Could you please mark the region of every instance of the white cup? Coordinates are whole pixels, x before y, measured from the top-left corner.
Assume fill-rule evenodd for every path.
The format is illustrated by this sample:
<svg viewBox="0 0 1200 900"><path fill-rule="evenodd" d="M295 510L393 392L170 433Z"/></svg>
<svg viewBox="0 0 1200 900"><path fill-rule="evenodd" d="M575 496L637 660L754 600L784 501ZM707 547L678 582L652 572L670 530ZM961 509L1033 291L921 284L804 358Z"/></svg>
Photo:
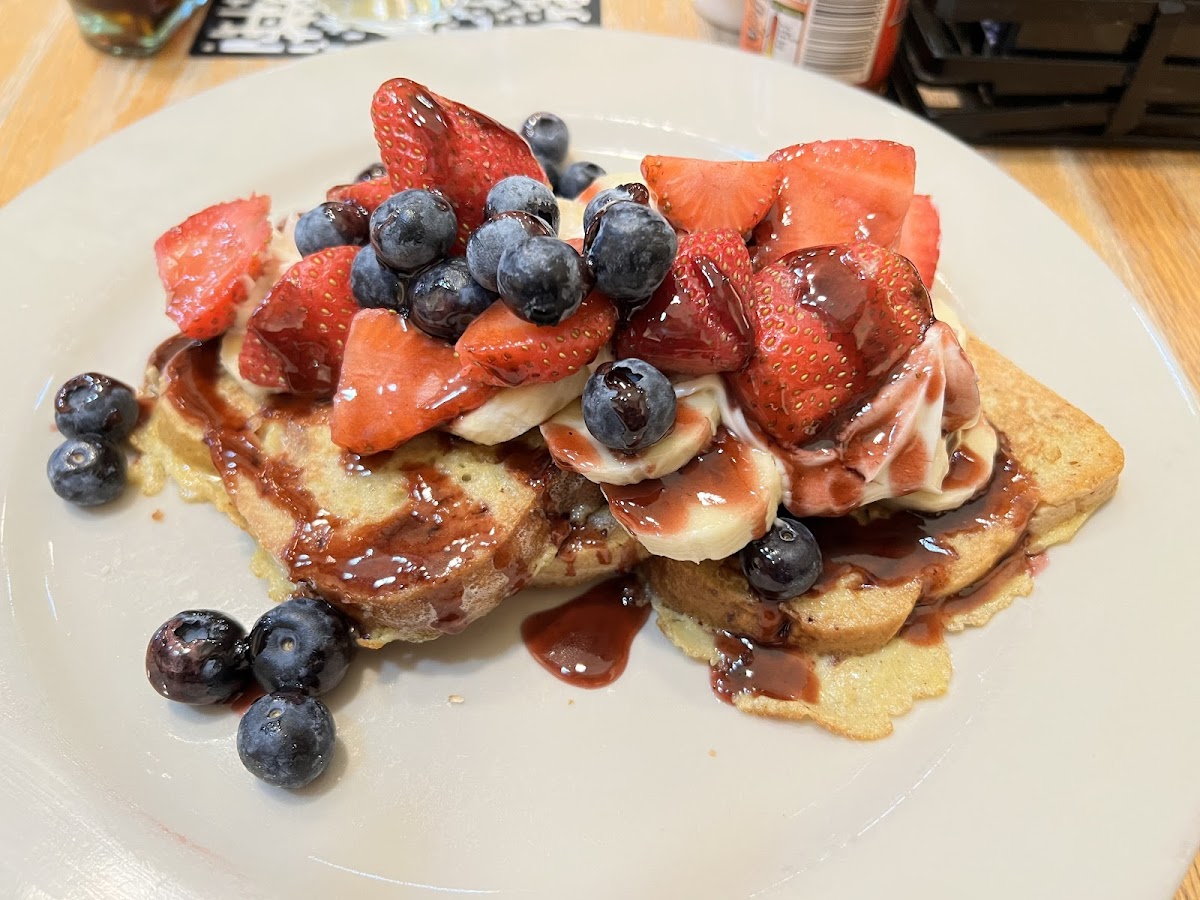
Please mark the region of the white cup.
<svg viewBox="0 0 1200 900"><path fill-rule="evenodd" d="M425 30L434 25L449 19L449 11L458 0L318 0L318 10L344 27L359 29L375 33L392 34Z"/></svg>
<svg viewBox="0 0 1200 900"><path fill-rule="evenodd" d="M733 34L736 41L736 36L740 34L741 26L745 10L745 0L693 0L693 5L698 15L706 21L724 37Z"/></svg>

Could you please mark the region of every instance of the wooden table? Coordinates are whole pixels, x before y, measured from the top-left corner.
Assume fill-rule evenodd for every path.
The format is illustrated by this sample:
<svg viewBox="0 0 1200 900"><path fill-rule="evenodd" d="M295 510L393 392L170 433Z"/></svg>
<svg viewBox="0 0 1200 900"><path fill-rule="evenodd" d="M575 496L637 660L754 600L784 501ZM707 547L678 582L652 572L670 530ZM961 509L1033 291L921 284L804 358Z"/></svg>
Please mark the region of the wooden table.
<svg viewBox="0 0 1200 900"><path fill-rule="evenodd" d="M199 19L186 26L162 53L151 60L133 61L106 57L84 45L64 0L0 0L4 28L0 35L0 205L99 139L159 108L236 77L277 64L273 59L193 59L186 54ZM1200 241L1193 230L1200 225L1200 153L1170 151L1036 149L1000 149L986 154L1028 187L1090 243L1145 306L1175 352L1192 384L1200 387ZM619 28L698 38L711 38L707 25L695 15L688 0L602 0L604 24ZM1200 900L1200 856L1176 896L1176 900Z"/></svg>

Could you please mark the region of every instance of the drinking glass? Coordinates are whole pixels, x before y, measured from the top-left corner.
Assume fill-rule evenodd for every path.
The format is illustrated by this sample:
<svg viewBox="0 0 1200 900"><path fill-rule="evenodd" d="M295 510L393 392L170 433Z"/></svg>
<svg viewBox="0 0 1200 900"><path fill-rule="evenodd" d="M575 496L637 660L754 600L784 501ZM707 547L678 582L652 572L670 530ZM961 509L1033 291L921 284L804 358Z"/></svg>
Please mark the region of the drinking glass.
<svg viewBox="0 0 1200 900"><path fill-rule="evenodd" d="M88 44L111 54L125 56L148 56L159 50L182 23L205 4L208 0L69 0L78 24Z"/></svg>
<svg viewBox="0 0 1200 900"><path fill-rule="evenodd" d="M341 26L371 32L389 34L426 30L450 18L450 11L458 0L317 0L318 10Z"/></svg>

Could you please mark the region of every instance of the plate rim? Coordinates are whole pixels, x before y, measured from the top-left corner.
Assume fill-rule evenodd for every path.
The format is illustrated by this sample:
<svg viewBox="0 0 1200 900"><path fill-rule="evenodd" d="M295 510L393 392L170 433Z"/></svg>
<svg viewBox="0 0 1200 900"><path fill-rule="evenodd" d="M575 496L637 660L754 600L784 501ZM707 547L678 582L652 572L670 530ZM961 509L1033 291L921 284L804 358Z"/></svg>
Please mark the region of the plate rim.
<svg viewBox="0 0 1200 900"><path fill-rule="evenodd" d="M364 46L326 56L292 62L276 68L253 73L213 87L134 122L83 151L13 198L0 212L0 232L13 219L21 215L26 205L41 202L43 192L53 193L56 183L65 183L87 171L92 159L157 128L165 114L177 115L193 104L210 103L213 96L233 95L235 89L247 90L272 80L294 79L296 70L303 68L305 72L327 65L332 69L351 66L350 62L333 62L347 56L384 52ZM1196 387L1187 378L1173 350L1144 307L1086 241L1055 217L1081 249L1090 255L1093 267L1100 268L1119 289L1126 304L1131 308L1154 345L1154 349L1194 418L1199 415ZM582 42L632 40L650 45L664 43L687 48L687 53L699 52L701 56L715 51L741 63L750 61L736 50L716 47L680 38L655 36L609 29L555 29L555 39L567 34L584 35ZM1025 203L1031 200L1052 216L1045 204L1004 170L982 157L972 148L938 131L939 136L966 150L1019 189ZM771 68L772 77L791 78L782 74L785 70L799 76L801 83L824 82L819 76L796 70L776 62L754 59L751 68L761 65ZM9 726L17 722L17 715L7 710L0 736L6 746L16 747ZM515 43L540 40L529 33L515 30L498 39ZM18 307L4 307L0 319L8 325L17 322L22 314ZM433 38L440 41L485 41L483 36L453 34ZM4 550L3 529L3 506L0 506L0 552ZM487 40L496 40L502 32L492 32ZM852 93L853 89L836 84L837 89ZM5 673L4 663L0 661L0 677ZM7 503L7 487L0 503ZM827 90L835 86L826 83L820 90ZM9 452L3 451L0 459L5 459ZM11 473L4 471L6 481Z"/></svg>

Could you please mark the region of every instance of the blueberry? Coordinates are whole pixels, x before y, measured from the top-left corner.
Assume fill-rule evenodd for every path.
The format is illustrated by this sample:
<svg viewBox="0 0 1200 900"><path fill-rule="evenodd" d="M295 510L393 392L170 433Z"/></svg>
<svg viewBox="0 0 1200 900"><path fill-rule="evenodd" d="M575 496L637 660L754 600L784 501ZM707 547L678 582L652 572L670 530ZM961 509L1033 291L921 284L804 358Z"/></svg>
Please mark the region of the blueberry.
<svg viewBox="0 0 1200 900"><path fill-rule="evenodd" d="M583 225L585 233L599 214L614 202L623 201L631 201L647 206L649 202L649 191L645 185L635 182L620 185L600 191L586 206L583 217Z"/></svg>
<svg viewBox="0 0 1200 900"><path fill-rule="evenodd" d="M801 523L787 518L778 518L766 535L746 545L740 553L742 569L752 589L764 599L780 602L802 595L812 587L822 572L822 559L820 549L811 531Z"/></svg>
<svg viewBox="0 0 1200 900"><path fill-rule="evenodd" d="M526 140L534 154L556 164L561 164L567 155L569 144L569 131L565 122L557 115L547 112L536 112L528 117L522 125L520 131L522 137Z"/></svg>
<svg viewBox="0 0 1200 900"><path fill-rule="evenodd" d="M410 289L410 320L427 334L452 342L457 341L470 323L497 300L497 295L478 284L471 276L466 259L455 257L425 269L413 279Z"/></svg>
<svg viewBox="0 0 1200 900"><path fill-rule="evenodd" d="M676 396L672 385L665 375L649 363L637 358L628 358L619 361L604 363L589 378L582 397L583 418L590 433L607 447L626 452L635 452L655 444L671 431L676 416Z"/></svg>
<svg viewBox="0 0 1200 900"><path fill-rule="evenodd" d="M574 199L598 178L606 173L604 169L598 165L590 162L574 162L560 176L557 190L559 195L568 199Z"/></svg>
<svg viewBox="0 0 1200 900"><path fill-rule="evenodd" d="M517 175L504 178L494 185L487 194L485 211L488 218L510 211L523 211L542 219L550 228L553 234L557 234L560 215L557 200L550 189L543 184L529 177Z"/></svg>
<svg viewBox="0 0 1200 900"><path fill-rule="evenodd" d="M249 639L251 664L255 678L266 691L295 690L317 695L326 693L338 684L345 675L356 646L351 626L344 616L324 600L308 597L294 597L265 612L252 628Z"/></svg>
<svg viewBox="0 0 1200 900"><path fill-rule="evenodd" d="M405 284L396 273L381 263L373 247L369 245L359 250L352 263L350 274L350 283L352 292L359 307L364 308L386 308L404 312L406 305L406 291Z"/></svg>
<svg viewBox="0 0 1200 900"><path fill-rule="evenodd" d="M588 288L588 278L579 254L569 244L552 237L532 237L504 251L500 258L497 273L497 284L501 298L517 316L536 325L554 325L572 315L579 307Z"/></svg>
<svg viewBox="0 0 1200 900"><path fill-rule="evenodd" d="M330 762L336 737L336 728L329 710L320 700L295 692L277 692L261 697L250 706L240 721L237 736L238 754L245 768L259 779L275 786L294 789L307 785L324 772Z"/></svg>
<svg viewBox="0 0 1200 900"><path fill-rule="evenodd" d="M525 212L513 211L504 213L486 221L473 232L466 246L466 258L472 277L487 289L496 290L496 276L500 257L506 249L531 237L540 236L553 237L550 227L543 220Z"/></svg>
<svg viewBox="0 0 1200 900"><path fill-rule="evenodd" d="M251 676L244 630L240 624L221 613L210 610L189 610L177 614L160 626L149 641L145 656L146 673L152 687L166 699L194 705L204 705L225 702L244 690L249 684Z"/></svg>
<svg viewBox="0 0 1200 900"><path fill-rule="evenodd" d="M120 441L128 436L136 424L139 414L139 407L134 391L125 384L100 373L85 373L74 377L63 384L55 398L55 424L59 432L67 437L77 437L84 434L96 434L114 441Z"/></svg>
<svg viewBox="0 0 1200 900"><path fill-rule="evenodd" d="M457 221L453 208L443 196L426 190L410 189L394 195L382 203L370 217L370 241L382 263L402 273L411 273L445 256L456 238Z"/></svg>
<svg viewBox="0 0 1200 900"><path fill-rule="evenodd" d="M539 164L553 192L558 194L562 170L558 165L551 161L535 154L535 158Z"/></svg>
<svg viewBox="0 0 1200 900"><path fill-rule="evenodd" d="M599 217L585 246L585 257L598 289L620 303L634 305L648 298L662 282L670 270L677 251L677 238L675 232L663 216L650 207L631 201L616 201L607 206Z"/></svg>
<svg viewBox="0 0 1200 900"><path fill-rule="evenodd" d="M387 175L387 168L380 162L374 162L360 172L356 177L355 182L362 182Z"/></svg>
<svg viewBox="0 0 1200 900"><path fill-rule="evenodd" d="M99 435L86 434L76 438L70 438L53 451L47 463L47 475L54 491L61 498L77 505L87 507L101 505L116 499L121 493L126 483L126 464L124 455L116 445Z"/></svg>
<svg viewBox="0 0 1200 900"><path fill-rule="evenodd" d="M321 204L303 215L296 223L294 235L297 248L303 257L331 247L346 245L360 246L367 243L369 215L365 209L356 203L345 201L329 201Z"/></svg>

